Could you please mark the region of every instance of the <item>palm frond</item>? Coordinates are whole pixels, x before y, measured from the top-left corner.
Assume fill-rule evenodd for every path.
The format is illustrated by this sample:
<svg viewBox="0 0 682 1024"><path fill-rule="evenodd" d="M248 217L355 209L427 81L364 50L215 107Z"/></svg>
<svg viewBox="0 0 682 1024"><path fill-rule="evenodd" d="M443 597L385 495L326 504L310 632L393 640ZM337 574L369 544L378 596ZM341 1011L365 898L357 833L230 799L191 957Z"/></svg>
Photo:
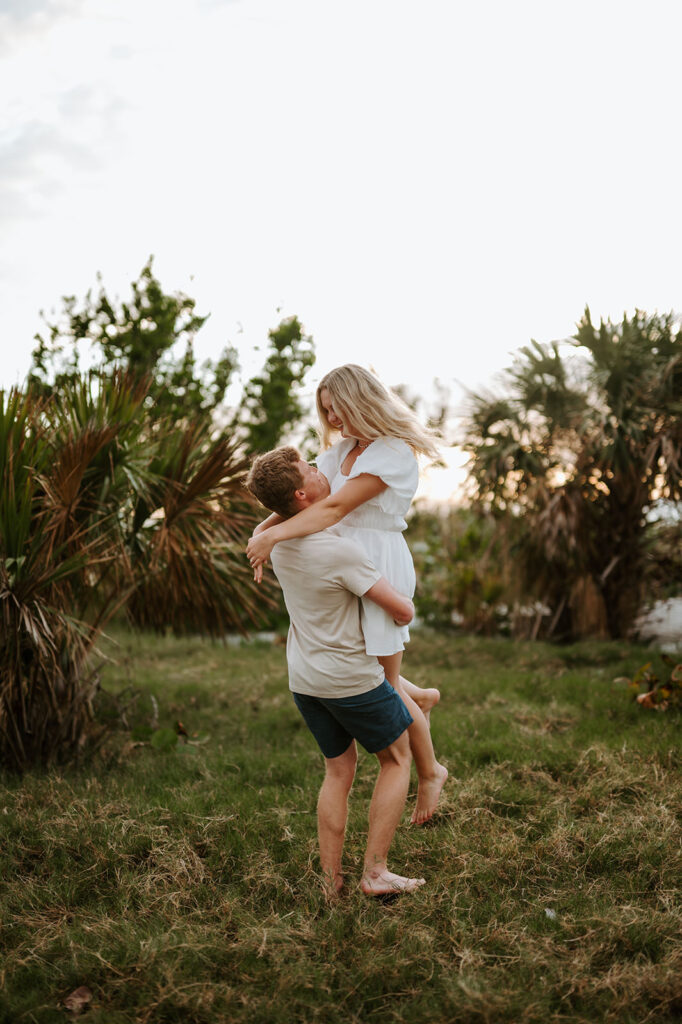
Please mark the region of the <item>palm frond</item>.
<svg viewBox="0 0 682 1024"><path fill-rule="evenodd" d="M64 388L58 398L40 400L16 391L0 394L0 764L20 770L34 763L77 756L98 729L93 711L98 679L89 664L97 639L112 614L129 600L132 618L153 628L216 634L257 624L273 600L267 588L257 589L242 551L258 515L251 496L242 485L246 461L233 442L211 439L208 422L162 431L151 427L145 413L145 389L118 375L108 379L90 378Z"/></svg>
<svg viewBox="0 0 682 1024"><path fill-rule="evenodd" d="M147 502L143 503L144 521L138 508L135 520L139 525L132 548L132 572L139 583L128 609L135 624L159 630L169 626L178 633L207 631L216 637L235 629L244 632L262 622L265 614L274 606L274 588L255 585L243 553L249 535L258 518L256 504L242 484L249 464L236 443L223 438L211 441L207 426L190 425L168 438L156 453L153 465L155 482Z"/></svg>

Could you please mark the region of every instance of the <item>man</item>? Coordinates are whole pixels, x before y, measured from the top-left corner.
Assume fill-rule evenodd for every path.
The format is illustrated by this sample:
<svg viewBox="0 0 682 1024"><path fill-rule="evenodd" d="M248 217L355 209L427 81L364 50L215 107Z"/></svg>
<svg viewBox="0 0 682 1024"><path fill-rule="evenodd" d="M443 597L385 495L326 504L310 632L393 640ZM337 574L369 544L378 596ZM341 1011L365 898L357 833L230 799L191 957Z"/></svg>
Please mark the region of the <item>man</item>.
<svg viewBox="0 0 682 1024"><path fill-rule="evenodd" d="M271 556L274 571L282 588L290 620L287 648L289 683L296 704L325 757L325 775L318 799L318 831L321 866L326 888L337 893L343 887L342 854L348 811L348 798L357 765L356 740L379 760L379 773L369 808L369 829L361 887L364 893L375 896L413 891L425 882L389 872L387 862L388 850L403 812L409 784L411 758L407 728L413 721L402 700L385 679L377 658L366 654L360 619L359 596L368 596L400 623L407 625L415 615L412 601L400 594L382 577L355 542L326 530L301 538L278 543ZM284 446L255 459L245 484L267 509L286 519L329 494L329 483L322 473L305 462L294 448Z"/></svg>

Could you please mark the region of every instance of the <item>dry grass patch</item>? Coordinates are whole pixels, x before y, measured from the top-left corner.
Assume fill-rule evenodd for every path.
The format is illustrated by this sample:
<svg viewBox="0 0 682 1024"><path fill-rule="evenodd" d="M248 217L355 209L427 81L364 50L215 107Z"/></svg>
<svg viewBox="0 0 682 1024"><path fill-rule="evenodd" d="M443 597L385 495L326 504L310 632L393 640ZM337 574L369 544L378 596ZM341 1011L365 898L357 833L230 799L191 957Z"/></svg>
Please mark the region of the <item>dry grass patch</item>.
<svg viewBox="0 0 682 1024"><path fill-rule="evenodd" d="M319 757L286 692L286 671L281 647L222 648L196 641L121 636L107 686L136 686L143 694L130 714L129 729L113 736L97 762L80 771L29 775L21 782L5 778L0 803L5 839L1 849L2 1021L50 1024L71 1019L62 1000L80 985L88 985L94 997L83 1018L95 1024L358 1023L423 1024L490 1022L666 1024L680 1018L682 787L675 717L640 715L612 689L610 680L643 658L623 645L590 645L571 651L493 642L423 637L411 646L411 676L441 684L443 699L433 718L435 742L452 772L437 821L421 829L401 827L392 850L396 867L428 878L426 889L387 907L358 893L368 802L375 776L373 759L362 756L352 797L345 866L350 887L340 901L326 903L318 884L314 804L321 775ZM194 749L158 750L130 736L156 713L161 727L178 721L207 740Z"/></svg>

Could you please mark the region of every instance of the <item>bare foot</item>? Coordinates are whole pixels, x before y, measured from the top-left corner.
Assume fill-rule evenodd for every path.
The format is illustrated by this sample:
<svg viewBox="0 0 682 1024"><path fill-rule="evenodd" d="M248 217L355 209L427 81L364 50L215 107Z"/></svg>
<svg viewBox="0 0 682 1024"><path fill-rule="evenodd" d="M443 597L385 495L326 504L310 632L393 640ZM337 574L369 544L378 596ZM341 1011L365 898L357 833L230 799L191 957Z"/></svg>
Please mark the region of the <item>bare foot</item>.
<svg viewBox="0 0 682 1024"><path fill-rule="evenodd" d="M440 700L441 695L439 690L435 688L424 688L419 696L412 696L422 711L428 724L430 725L430 713L433 708Z"/></svg>
<svg viewBox="0 0 682 1024"><path fill-rule="evenodd" d="M344 887L344 876L339 872L334 873L324 873L322 877L322 882L324 893L327 898L334 898L340 895Z"/></svg>
<svg viewBox="0 0 682 1024"><path fill-rule="evenodd" d="M448 776L448 770L442 765L438 764L434 778L420 779L418 787L417 802L411 818L411 824L423 824L432 817L436 809L443 786Z"/></svg>
<svg viewBox="0 0 682 1024"><path fill-rule="evenodd" d="M432 710L440 699L440 691L433 687L427 687L413 686L409 683L410 688L409 691L410 695L422 712L428 723ZM400 676L400 683L403 685L407 683L407 680Z"/></svg>
<svg viewBox="0 0 682 1024"><path fill-rule="evenodd" d="M367 870L361 879L360 886L364 894L372 896L386 896L412 892L426 883L424 878L419 879L403 877L384 869L380 871L376 870Z"/></svg>

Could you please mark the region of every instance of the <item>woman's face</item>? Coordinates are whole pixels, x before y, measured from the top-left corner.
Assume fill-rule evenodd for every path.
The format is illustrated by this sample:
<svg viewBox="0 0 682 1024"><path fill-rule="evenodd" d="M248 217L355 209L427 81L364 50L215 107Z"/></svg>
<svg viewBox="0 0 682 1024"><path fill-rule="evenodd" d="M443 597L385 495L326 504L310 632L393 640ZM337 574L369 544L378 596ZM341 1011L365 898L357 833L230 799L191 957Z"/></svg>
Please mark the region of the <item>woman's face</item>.
<svg viewBox="0 0 682 1024"><path fill-rule="evenodd" d="M325 414L329 426L333 429L339 430L343 436L347 436L345 432L344 425L340 417L336 414L330 394L326 388L320 389L320 402Z"/></svg>

